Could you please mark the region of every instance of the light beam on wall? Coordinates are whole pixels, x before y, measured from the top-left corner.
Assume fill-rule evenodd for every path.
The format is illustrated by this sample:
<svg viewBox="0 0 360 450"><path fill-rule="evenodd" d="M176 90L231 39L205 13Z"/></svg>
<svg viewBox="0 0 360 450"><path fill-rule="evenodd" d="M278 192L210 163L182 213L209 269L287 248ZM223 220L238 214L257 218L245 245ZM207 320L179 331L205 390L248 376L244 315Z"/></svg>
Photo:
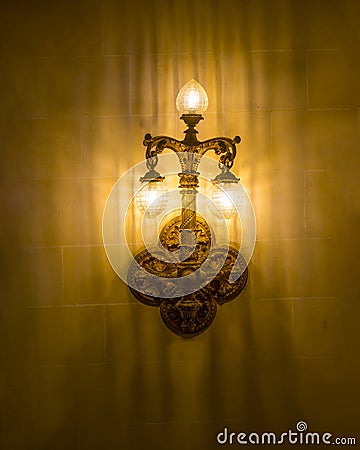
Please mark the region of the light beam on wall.
<svg viewBox="0 0 360 450"><path fill-rule="evenodd" d="M127 268L126 281L134 297L145 305L159 307L161 316L166 326L176 334L189 337L198 335L207 329L214 320L218 305L234 300L246 286L248 275L248 264L255 243L255 220L251 203L237 176L231 171L236 155L236 147L240 142L239 135L233 138L217 137L202 141L197 140L198 132L196 128L208 106L208 97L203 87L192 78L180 91L176 100L177 109L182 113L181 118L187 126L184 139L180 140L167 136L152 137L148 132L145 136L144 141L147 172L140 179L140 185L135 194L135 204L145 220L155 220L161 215L163 224L157 235L157 245L151 248L147 246L135 254ZM241 223L243 228L249 225L251 231L247 240L246 257L226 239L219 239L213 229L217 228L216 221L226 226L245 205L250 206L250 223L242 218ZM167 149L172 150L180 163L181 170L178 174L179 182L177 193L181 198L181 207L177 216L171 208L171 193L166 193L166 178L158 172L159 156ZM218 174L211 179L212 188L210 195L204 195L208 213L198 203L204 204L200 181L204 175L198 168L208 151L214 151L218 158ZM114 259L107 248L108 259Z"/></svg>

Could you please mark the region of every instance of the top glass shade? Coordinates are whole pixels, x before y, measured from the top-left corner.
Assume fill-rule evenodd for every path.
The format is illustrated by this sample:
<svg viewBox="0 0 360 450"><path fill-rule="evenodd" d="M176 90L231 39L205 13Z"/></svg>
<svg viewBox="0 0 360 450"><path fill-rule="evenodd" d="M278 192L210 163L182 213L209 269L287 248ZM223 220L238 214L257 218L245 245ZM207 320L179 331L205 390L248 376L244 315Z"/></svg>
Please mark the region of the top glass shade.
<svg viewBox="0 0 360 450"><path fill-rule="evenodd" d="M208 97L204 88L196 80L192 79L182 87L177 96L176 102L176 106L179 112L185 114L200 114L206 111L208 106Z"/></svg>

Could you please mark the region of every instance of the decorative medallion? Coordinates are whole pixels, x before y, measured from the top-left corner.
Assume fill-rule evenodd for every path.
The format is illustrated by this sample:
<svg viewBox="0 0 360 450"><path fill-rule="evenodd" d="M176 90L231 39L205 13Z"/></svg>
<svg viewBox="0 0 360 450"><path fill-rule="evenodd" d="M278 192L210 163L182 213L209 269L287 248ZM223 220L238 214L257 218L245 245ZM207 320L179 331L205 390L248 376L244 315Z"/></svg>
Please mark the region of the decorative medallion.
<svg viewBox="0 0 360 450"><path fill-rule="evenodd" d="M191 337L199 334L206 330L211 324L215 318L217 308L217 304L215 300L211 298L209 294L201 288L200 290L189 295L179 298L163 300L160 305L160 314L166 326L174 333L179 335Z"/></svg>
<svg viewBox="0 0 360 450"><path fill-rule="evenodd" d="M246 285L248 274L245 260L234 247L229 246L225 248L214 245L211 250L211 233L208 223L201 217L197 215L195 231L196 244L185 260L179 257L182 247L180 243L182 218L178 216L171 220L162 228L159 238L160 242L164 248L158 247L150 251L146 249L138 253L129 267L128 276L128 285L141 287L141 292L133 288L129 288L136 299L148 306L160 307L160 314L166 326L175 334L191 337L199 334L206 330L214 320L218 304L222 304L232 301L239 295ZM194 292L184 296L182 287L192 288L190 283L194 282L194 286L198 286L199 278L195 273L200 268L202 288L194 288ZM206 271L201 272L201 267L206 262Z"/></svg>

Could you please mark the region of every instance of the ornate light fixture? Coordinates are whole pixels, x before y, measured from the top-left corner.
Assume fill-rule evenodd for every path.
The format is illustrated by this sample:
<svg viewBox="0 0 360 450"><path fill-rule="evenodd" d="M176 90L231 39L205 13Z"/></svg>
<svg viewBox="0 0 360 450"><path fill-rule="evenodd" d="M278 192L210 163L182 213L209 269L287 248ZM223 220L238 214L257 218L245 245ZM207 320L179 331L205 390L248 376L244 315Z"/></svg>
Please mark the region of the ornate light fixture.
<svg viewBox="0 0 360 450"><path fill-rule="evenodd" d="M213 188L210 197L210 209L215 216L223 220L230 219L238 210L241 199L241 192L238 187L239 179L231 171L236 155L236 144L240 144L240 136L231 139L226 137L218 137L203 141L198 140L196 127L203 118L202 114L208 107L208 97L203 87L196 80L190 80L180 91L176 100L176 105L187 127L184 139L180 141L171 137L146 134L143 143L146 148L146 163L148 171L140 180L141 186L134 199L138 208L147 218L154 218L165 209L167 200L164 191L164 178L155 170L158 163L158 155L166 149L170 149L177 154L181 167L179 187L181 196L181 214L171 219L159 232L159 245L154 249L146 248L135 255L127 274L127 282L132 293L143 304L158 307L165 325L174 333L183 336L195 336L207 329L215 317L218 304L223 304L235 299L245 287L248 276L247 261L234 246L217 244L209 222L197 210L197 198L200 174L197 170L203 155L212 149L219 158L220 173L212 180Z"/></svg>

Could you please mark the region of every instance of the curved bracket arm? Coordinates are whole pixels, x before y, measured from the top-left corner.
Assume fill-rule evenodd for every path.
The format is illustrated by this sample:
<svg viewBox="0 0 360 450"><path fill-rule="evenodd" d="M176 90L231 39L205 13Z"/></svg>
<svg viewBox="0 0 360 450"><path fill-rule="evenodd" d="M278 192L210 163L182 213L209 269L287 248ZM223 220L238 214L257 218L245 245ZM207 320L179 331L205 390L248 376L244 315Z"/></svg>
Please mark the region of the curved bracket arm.
<svg viewBox="0 0 360 450"><path fill-rule="evenodd" d="M241 140L239 136L235 136L234 139L223 137L217 137L201 142L197 141L195 145L188 145L184 142L167 136L160 136L152 137L150 133L146 133L143 143L146 148L146 153L147 167L150 169L154 169L158 161L157 155L161 153L166 149L169 149L178 154L186 152L189 154L197 154L196 162L199 163L201 156L210 150L214 151L216 155L221 155L219 162L219 167L226 167L229 169L233 166L233 162L236 156L236 144L240 143ZM180 158L184 171L185 164L192 161L182 161L185 158ZM196 170L194 166L193 170Z"/></svg>
<svg viewBox="0 0 360 450"><path fill-rule="evenodd" d="M201 156L205 154L207 151L212 150L214 151L216 155L222 155L219 160L219 165L223 165L230 169L236 156L236 144L240 143L241 139L239 136L235 136L234 139L223 137L218 137L214 138L201 142L198 146L198 151Z"/></svg>
<svg viewBox="0 0 360 450"><path fill-rule="evenodd" d="M163 152L165 148L172 150L177 153L185 151L186 147L182 142L176 139L166 136L160 136L152 137L149 133L145 135L143 145L147 147L146 150L146 159L154 157L158 154Z"/></svg>

